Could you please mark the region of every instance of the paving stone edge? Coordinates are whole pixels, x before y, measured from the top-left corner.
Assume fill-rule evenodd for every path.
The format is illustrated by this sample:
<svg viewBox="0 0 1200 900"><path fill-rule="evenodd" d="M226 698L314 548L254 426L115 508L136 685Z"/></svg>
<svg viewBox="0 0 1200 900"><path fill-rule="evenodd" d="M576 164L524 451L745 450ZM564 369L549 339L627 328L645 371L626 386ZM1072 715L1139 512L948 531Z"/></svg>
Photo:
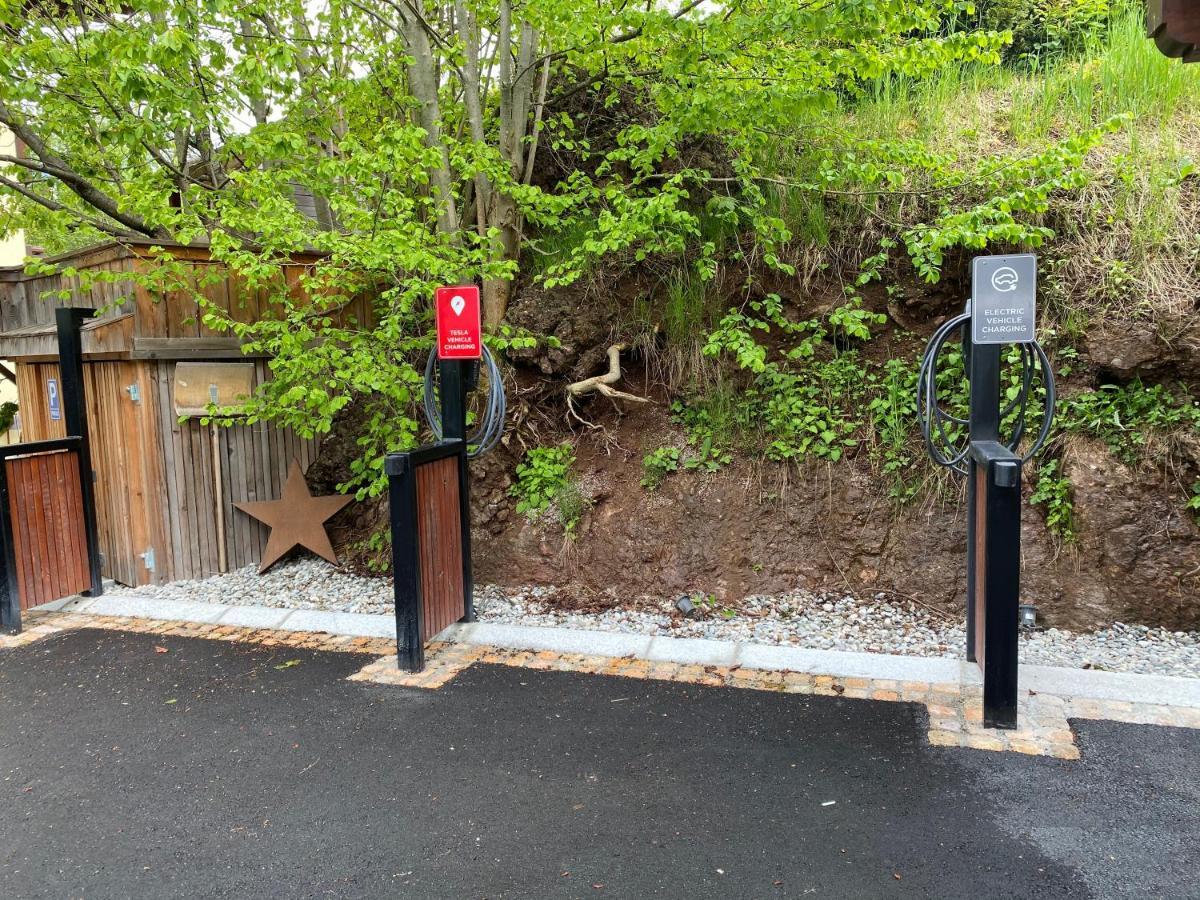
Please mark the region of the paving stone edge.
<svg viewBox="0 0 1200 900"><path fill-rule="evenodd" d="M981 681L976 665L956 659L822 650L749 643L476 622L454 624L437 636L439 641L516 650L576 653L659 662L818 674L839 677L977 685ZM388 615L184 602L151 598L106 595L96 598L77 597L44 606L42 610L308 632L357 637L395 638L395 621ZM1019 674L1023 690L1079 698L1200 708L1200 679L1023 665Z"/></svg>

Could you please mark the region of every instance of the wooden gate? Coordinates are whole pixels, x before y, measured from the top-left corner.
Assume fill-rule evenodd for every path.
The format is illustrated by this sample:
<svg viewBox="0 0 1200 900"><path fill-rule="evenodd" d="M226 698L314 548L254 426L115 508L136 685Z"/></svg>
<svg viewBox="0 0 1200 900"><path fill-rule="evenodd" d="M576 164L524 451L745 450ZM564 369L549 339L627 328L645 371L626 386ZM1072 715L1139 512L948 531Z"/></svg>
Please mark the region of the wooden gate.
<svg viewBox="0 0 1200 900"><path fill-rule="evenodd" d="M0 618L5 629L18 630L22 610L72 595L97 589L89 547L81 464L82 442L78 436L56 440L0 447Z"/></svg>
<svg viewBox="0 0 1200 900"><path fill-rule="evenodd" d="M46 413L51 419L64 421L68 437L0 447L0 630L21 631L21 611L77 593L99 594L102 590L91 462L84 397L80 326L92 310L60 309L56 311L62 380Z"/></svg>
<svg viewBox="0 0 1200 900"><path fill-rule="evenodd" d="M419 672L424 666L424 644L446 627L460 620L473 621L473 613L468 484L464 441L448 440L407 453L389 454L386 460L389 489L398 655L398 665Z"/></svg>

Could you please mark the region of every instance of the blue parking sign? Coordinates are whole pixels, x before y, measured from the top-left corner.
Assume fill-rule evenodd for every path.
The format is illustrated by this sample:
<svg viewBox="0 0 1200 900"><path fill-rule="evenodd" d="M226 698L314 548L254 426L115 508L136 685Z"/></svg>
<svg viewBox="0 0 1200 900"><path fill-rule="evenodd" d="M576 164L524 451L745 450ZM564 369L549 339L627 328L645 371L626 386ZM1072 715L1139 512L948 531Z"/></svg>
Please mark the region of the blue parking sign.
<svg viewBox="0 0 1200 900"><path fill-rule="evenodd" d="M61 419L61 402L58 381L52 378L47 380L47 388L50 419L56 421Z"/></svg>

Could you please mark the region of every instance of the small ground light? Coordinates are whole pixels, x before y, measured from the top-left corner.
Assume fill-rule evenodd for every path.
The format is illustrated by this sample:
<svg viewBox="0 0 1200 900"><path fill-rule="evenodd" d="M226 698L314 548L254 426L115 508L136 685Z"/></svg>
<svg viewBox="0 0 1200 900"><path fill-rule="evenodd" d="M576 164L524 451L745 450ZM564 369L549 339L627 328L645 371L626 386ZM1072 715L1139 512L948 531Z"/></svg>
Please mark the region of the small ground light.
<svg viewBox="0 0 1200 900"><path fill-rule="evenodd" d="M1037 624L1037 607L1032 604L1021 604L1019 607L1019 624L1022 628L1031 629L1035 628Z"/></svg>
<svg viewBox="0 0 1200 900"><path fill-rule="evenodd" d="M676 601L675 605L679 612L685 616L690 618L695 616L698 612L697 608L688 596L682 596Z"/></svg>

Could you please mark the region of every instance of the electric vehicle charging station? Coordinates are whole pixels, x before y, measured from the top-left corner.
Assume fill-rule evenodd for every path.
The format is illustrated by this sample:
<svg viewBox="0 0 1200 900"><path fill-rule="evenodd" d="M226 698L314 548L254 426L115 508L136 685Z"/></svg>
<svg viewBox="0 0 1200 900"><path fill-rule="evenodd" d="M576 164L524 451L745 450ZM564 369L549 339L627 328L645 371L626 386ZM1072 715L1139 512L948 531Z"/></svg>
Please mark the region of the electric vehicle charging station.
<svg viewBox="0 0 1200 900"><path fill-rule="evenodd" d="M499 368L482 340L480 295L477 285L441 287L436 292L437 341L426 364L423 405L435 442L410 452L388 453L384 467L388 477L398 665L416 673L424 668L424 646L432 637L456 621L474 621L468 460L492 449L503 433L506 404ZM481 362L488 375L487 393L473 434L467 435L468 399L479 383Z"/></svg>
<svg viewBox="0 0 1200 900"><path fill-rule="evenodd" d="M985 727L1011 729L1017 727L1018 651L1018 609L1020 601L1021 491L1022 467L1043 447L1053 420L1056 387L1049 359L1035 339L1037 258L1031 254L976 257L972 265L972 295L964 312L941 325L927 344L918 381L918 414L927 449L935 462L967 478L967 659L978 664L983 674L983 722ZM946 345L957 335L961 338L964 372L970 390L966 418L953 416L939 405L938 365ZM1023 453L1019 452L1028 428L1035 373L1039 374L1044 395L1038 430ZM1002 377L1006 358L1020 369L1015 394L1005 402Z"/></svg>

